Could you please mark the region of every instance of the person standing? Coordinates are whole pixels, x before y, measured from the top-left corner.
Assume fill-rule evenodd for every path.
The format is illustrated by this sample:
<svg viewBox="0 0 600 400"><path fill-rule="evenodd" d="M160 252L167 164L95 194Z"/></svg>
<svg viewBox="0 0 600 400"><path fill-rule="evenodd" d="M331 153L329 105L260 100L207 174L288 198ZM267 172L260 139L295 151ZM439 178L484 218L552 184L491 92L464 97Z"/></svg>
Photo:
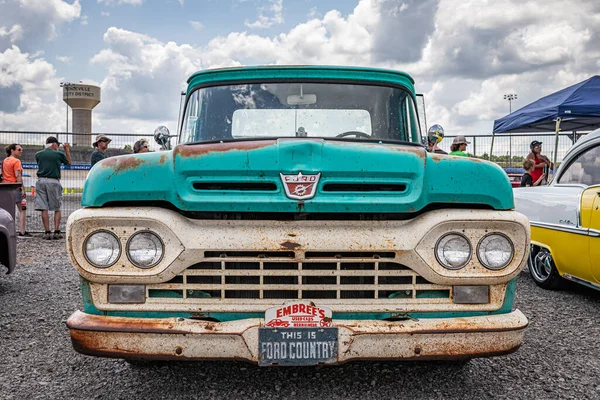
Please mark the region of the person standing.
<svg viewBox="0 0 600 400"><path fill-rule="evenodd" d="M523 163L523 167L526 171L522 177L520 187L528 187L539 186L544 176L539 176L537 180L534 181L531 174L534 170L534 165L533 161L529 160L525 160Z"/></svg>
<svg viewBox="0 0 600 400"><path fill-rule="evenodd" d="M448 154L450 155L467 157L469 156L466 152L467 145L471 143L466 140L465 136L459 135L453 139L453 142L450 149L452 151Z"/></svg>
<svg viewBox="0 0 600 400"><path fill-rule="evenodd" d="M534 165L533 170L530 174L534 183L541 177L546 176L544 169L547 167L551 169L552 168L552 164L549 159L545 156L541 154L541 150L542 142L535 140L531 142L530 147L531 152L526 156L526 160L532 161Z"/></svg>
<svg viewBox="0 0 600 400"><path fill-rule="evenodd" d="M98 162L106 158L106 154L105 153L111 140L107 137L103 135L97 135L95 142L92 144L95 149L92 153L90 163L92 167Z"/></svg>
<svg viewBox="0 0 600 400"><path fill-rule="evenodd" d="M47 240L56 239L62 239L62 235L60 229L62 198L62 186L60 182L61 175L60 164L71 165L71 161L70 147L69 143L63 143L64 153L58 151L61 144L56 137L51 136L46 139L46 148L35 155L36 161L38 165L35 202L35 209L42 212L42 220L45 230L43 238ZM54 211L54 232L50 232L49 211Z"/></svg>
<svg viewBox="0 0 600 400"><path fill-rule="evenodd" d="M144 139L139 139L141 140L136 141L133 147L134 154L135 153L142 153L149 152L148 146L148 142Z"/></svg>
<svg viewBox="0 0 600 400"><path fill-rule="evenodd" d="M2 162L2 169L3 181L9 183L21 183L22 187L15 191L15 199L16 205L19 211L19 228L18 237L23 238L30 238L33 236L28 232L26 230L26 194L23 185L23 169L20 159L22 155L23 149L21 145L15 143L5 147L5 151L7 156Z"/></svg>

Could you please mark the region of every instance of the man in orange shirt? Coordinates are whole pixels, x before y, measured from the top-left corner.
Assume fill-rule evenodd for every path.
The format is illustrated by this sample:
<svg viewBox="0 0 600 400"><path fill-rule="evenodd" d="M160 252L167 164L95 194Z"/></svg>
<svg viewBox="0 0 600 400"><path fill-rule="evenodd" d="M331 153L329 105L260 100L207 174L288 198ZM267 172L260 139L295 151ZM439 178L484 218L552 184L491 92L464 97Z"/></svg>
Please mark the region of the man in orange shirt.
<svg viewBox="0 0 600 400"><path fill-rule="evenodd" d="M22 183L23 170L20 158L22 155L23 149L21 145L15 143L5 147L7 157L2 162L2 171L3 181L9 183ZM26 232L26 206L23 201L27 198L22 186L19 190L15 191L15 200L17 207L19 210L19 229L18 237L25 238L29 238L33 237L30 233Z"/></svg>

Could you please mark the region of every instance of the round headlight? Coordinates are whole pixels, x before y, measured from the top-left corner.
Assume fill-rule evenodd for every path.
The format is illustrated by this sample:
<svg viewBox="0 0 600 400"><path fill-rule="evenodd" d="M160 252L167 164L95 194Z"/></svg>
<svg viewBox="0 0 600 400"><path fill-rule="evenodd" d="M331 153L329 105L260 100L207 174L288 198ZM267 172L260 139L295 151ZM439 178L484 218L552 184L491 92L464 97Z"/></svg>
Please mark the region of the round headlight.
<svg viewBox="0 0 600 400"><path fill-rule="evenodd" d="M465 266L470 259L471 255L471 245L468 239L462 235L457 233L451 233L445 235L439 239L436 245L435 250L436 257L439 263L444 267L448 269L455 270L459 269Z"/></svg>
<svg viewBox="0 0 600 400"><path fill-rule="evenodd" d="M140 232L133 235L130 239L127 245L127 253L130 260L136 267L145 269L154 267L155 265L159 263L163 256L164 248L162 241L158 236L150 232Z"/></svg>
<svg viewBox="0 0 600 400"><path fill-rule="evenodd" d="M514 253L513 245L509 238L502 234L496 233L492 233L484 237L479 243L477 252L479 260L485 268L492 270L498 270L504 268L509 264L513 257Z"/></svg>
<svg viewBox="0 0 600 400"><path fill-rule="evenodd" d="M106 231L98 231L87 237L84 244L84 253L87 261L95 267L100 268L107 268L113 265L118 259L121 253L121 245L119 240L113 233Z"/></svg>

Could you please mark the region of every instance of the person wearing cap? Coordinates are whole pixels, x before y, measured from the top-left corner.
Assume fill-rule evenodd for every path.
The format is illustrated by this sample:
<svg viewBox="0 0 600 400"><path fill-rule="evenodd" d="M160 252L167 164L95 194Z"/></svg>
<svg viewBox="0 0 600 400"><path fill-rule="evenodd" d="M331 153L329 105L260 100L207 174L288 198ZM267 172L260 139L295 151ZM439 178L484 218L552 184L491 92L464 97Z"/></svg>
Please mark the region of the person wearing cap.
<svg viewBox="0 0 600 400"><path fill-rule="evenodd" d="M470 142L466 140L465 136L459 135L454 138L450 149L451 151L448 155L461 156L467 157L469 156L466 152L467 145L471 143Z"/></svg>
<svg viewBox="0 0 600 400"><path fill-rule="evenodd" d="M549 159L545 156L541 154L541 150L542 142L535 140L530 143L530 152L525 159L532 161L534 165L533 170L530 174L534 182L538 181L541 177L545 175L544 170L547 167L552 168L552 164Z"/></svg>
<svg viewBox="0 0 600 400"><path fill-rule="evenodd" d="M61 144L56 137L51 136L46 139L46 144L45 149L36 153L35 157L38 167L37 175L38 179L36 184L35 209L42 212L42 220L45 230L43 238L47 240L56 239L62 239L62 235L60 231L62 196L63 189L60 181L61 175L60 164L71 165L71 161L70 147L69 143L63 143L64 153L57 150ZM54 232L50 232L49 211L54 211Z"/></svg>
<svg viewBox="0 0 600 400"><path fill-rule="evenodd" d="M107 137L103 135L97 135L96 139L92 144L95 149L92 153L90 163L92 167L98 162L106 158L105 150L106 151L111 140Z"/></svg>

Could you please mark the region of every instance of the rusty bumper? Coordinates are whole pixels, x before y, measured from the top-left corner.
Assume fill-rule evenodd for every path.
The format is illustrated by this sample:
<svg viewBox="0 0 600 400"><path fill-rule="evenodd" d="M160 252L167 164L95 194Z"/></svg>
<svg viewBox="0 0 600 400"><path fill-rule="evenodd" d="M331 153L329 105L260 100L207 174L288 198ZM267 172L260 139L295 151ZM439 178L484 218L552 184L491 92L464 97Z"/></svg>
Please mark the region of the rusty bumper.
<svg viewBox="0 0 600 400"><path fill-rule="evenodd" d="M220 323L178 318L153 319L100 316L87 314L77 311L68 319L67 324L75 350L84 354L114 358L160 360L244 360L258 363L258 328L265 325L263 319L249 319ZM528 321L521 311L517 310L507 314L472 317L410 320L393 322L372 320L333 320L333 325L339 328L339 349L337 363L363 359L455 359L490 356L510 353L520 348Z"/></svg>

